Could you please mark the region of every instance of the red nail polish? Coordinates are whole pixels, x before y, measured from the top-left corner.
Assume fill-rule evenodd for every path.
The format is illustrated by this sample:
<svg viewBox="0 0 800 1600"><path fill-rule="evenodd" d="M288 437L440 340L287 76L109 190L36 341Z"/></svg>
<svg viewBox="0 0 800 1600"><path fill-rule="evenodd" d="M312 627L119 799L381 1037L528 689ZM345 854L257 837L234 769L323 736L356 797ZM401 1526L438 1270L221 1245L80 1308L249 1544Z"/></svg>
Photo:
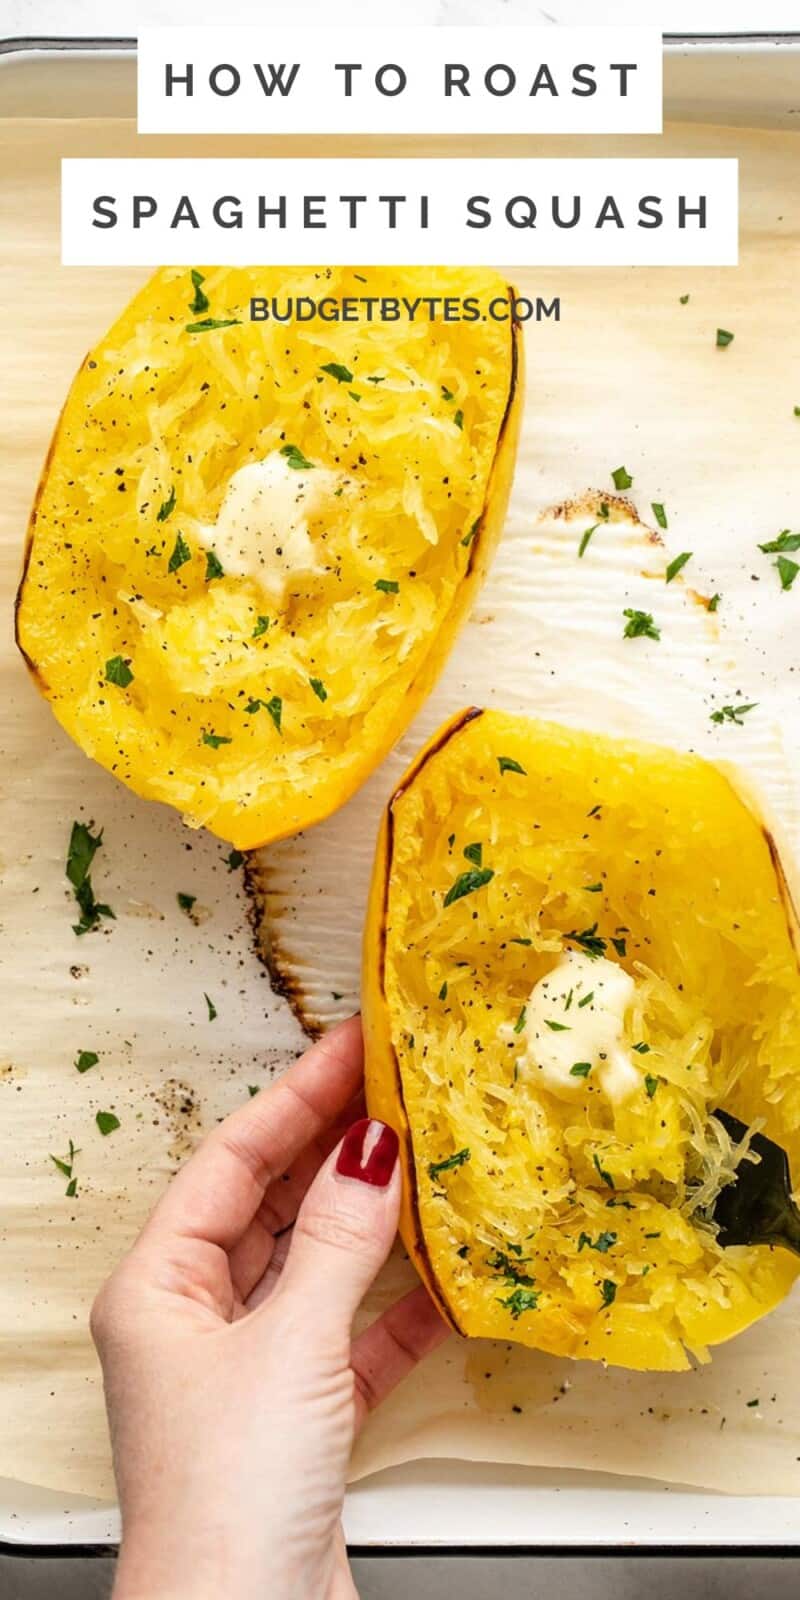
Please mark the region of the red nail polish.
<svg viewBox="0 0 800 1600"><path fill-rule="evenodd" d="M394 1130L379 1120L364 1118L353 1124L344 1137L336 1163L336 1171L339 1175L359 1180L371 1186L383 1188L388 1185L395 1167L399 1146L398 1138Z"/></svg>

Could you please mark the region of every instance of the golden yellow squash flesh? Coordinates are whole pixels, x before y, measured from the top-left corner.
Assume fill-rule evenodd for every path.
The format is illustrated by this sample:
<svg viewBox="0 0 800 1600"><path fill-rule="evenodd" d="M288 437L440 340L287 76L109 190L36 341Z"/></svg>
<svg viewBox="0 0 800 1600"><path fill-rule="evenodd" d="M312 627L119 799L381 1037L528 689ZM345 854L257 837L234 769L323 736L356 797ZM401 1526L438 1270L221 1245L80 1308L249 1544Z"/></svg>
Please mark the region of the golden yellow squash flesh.
<svg viewBox="0 0 800 1600"><path fill-rule="evenodd" d="M18 602L18 642L60 722L86 752L140 794L169 804L240 848L250 848L300 829L330 814L356 789L398 737L432 684L499 537L511 482L520 407L519 333L508 317L483 317L491 301L508 310L508 288L494 272L475 269L324 269L159 270L86 359L71 388L39 486ZM467 297L479 307L475 320L416 319L290 322L249 319L250 296L288 296L335 300L385 296Z"/></svg>
<svg viewBox="0 0 800 1600"><path fill-rule="evenodd" d="M774 844L721 771L699 758L491 712L472 711L443 728L407 774L387 809L378 846L365 939L363 992L369 1108L399 1130L404 1164L403 1238L422 1276L452 1324L464 1334L515 1340L554 1353L640 1369L681 1369L773 1308L800 1272L800 1260L765 1246L721 1249L709 1214L714 1198L741 1158L712 1114L720 1106L782 1143L800 1174L800 988L794 916Z"/></svg>

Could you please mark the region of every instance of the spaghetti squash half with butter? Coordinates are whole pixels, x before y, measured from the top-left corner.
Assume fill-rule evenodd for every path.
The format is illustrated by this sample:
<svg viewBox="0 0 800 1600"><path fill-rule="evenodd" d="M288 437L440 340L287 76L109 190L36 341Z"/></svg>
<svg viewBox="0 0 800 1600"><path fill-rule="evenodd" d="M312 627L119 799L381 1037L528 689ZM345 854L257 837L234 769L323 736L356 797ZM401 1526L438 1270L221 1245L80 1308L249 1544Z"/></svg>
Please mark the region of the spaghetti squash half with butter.
<svg viewBox="0 0 800 1600"><path fill-rule="evenodd" d="M431 686L500 534L511 481L520 406L519 337L506 284L490 270L300 269L170 269L157 272L83 363L66 401L37 494L18 604L18 642L58 719L84 750L138 793L165 802L242 849L256 846L321 820L353 792L395 741ZM356 320L250 320L250 297L284 300L290 294L361 305ZM384 296L418 303L416 313L369 321L364 300ZM442 299L461 302L461 320L443 320ZM441 309L431 321L422 296L438 297Z"/></svg>
<svg viewBox="0 0 800 1600"><path fill-rule="evenodd" d="M471 711L444 728L407 774L387 808L377 853L365 941L363 990L369 1109L400 1131L405 1173L402 1231L407 1246L444 1315L464 1334L516 1340L552 1353L641 1369L681 1369L776 1306L800 1270L800 1260L779 1248L720 1248L710 1210L721 1187L733 1177L754 1129L761 1128L787 1149L796 1175L800 1168L800 989L796 921L773 842L720 769L699 758L491 712ZM714 1113L719 1106L747 1124L748 1137L735 1148Z"/></svg>

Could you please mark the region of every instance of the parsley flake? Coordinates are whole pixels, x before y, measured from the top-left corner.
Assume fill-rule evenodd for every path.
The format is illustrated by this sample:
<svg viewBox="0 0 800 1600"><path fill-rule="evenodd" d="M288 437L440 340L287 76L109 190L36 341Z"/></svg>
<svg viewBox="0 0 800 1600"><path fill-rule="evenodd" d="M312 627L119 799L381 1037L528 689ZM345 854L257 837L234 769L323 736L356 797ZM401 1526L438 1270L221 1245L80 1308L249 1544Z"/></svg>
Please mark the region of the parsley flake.
<svg viewBox="0 0 800 1600"><path fill-rule="evenodd" d="M95 900L90 874L91 865L102 840L102 829L97 836L92 835L88 827L83 823L73 822L66 863L66 875L72 886L81 914L79 922L73 925L73 931L79 936L96 928L102 917L114 919L115 914L110 907Z"/></svg>
<svg viewBox="0 0 800 1600"><path fill-rule="evenodd" d="M575 1062L570 1069L570 1076L585 1078L589 1075L592 1069L592 1062Z"/></svg>
<svg viewBox="0 0 800 1600"><path fill-rule="evenodd" d="M352 372L346 365L333 361L323 364L320 368L321 371L331 376L339 383L350 383L354 381L354 376Z"/></svg>
<svg viewBox="0 0 800 1600"><path fill-rule="evenodd" d="M193 334L207 331L223 329L236 325L240 325L240 319L217 319L209 317L199 321L185 325L185 331Z"/></svg>
<svg viewBox="0 0 800 1600"><path fill-rule="evenodd" d="M218 735L211 730L203 730L201 737L201 742L206 745L215 750L225 745L232 744L232 738Z"/></svg>
<svg viewBox="0 0 800 1600"><path fill-rule="evenodd" d="M623 615L627 620L623 634L624 638L648 637L657 640L661 637L659 628L654 622L653 616L649 613L633 608L627 608L623 611Z"/></svg>
<svg viewBox="0 0 800 1600"><path fill-rule="evenodd" d="M666 530L668 526L668 521L666 512L663 503L652 502L651 508L657 523L662 529Z"/></svg>
<svg viewBox="0 0 800 1600"><path fill-rule="evenodd" d="M95 1120L98 1128L104 1138L120 1127L120 1121L116 1115L112 1112L102 1110L97 1112Z"/></svg>
<svg viewBox="0 0 800 1600"><path fill-rule="evenodd" d="M443 904L445 908L486 885L494 877L494 870L490 868L482 868L463 872L459 875L446 893Z"/></svg>
<svg viewBox="0 0 800 1600"><path fill-rule="evenodd" d="M593 1163L603 1183L612 1189L615 1188L614 1180L610 1173L601 1166L599 1155L595 1152L592 1157Z"/></svg>
<svg viewBox="0 0 800 1600"><path fill-rule="evenodd" d="M602 1283L602 1304L606 1307L614 1303L617 1291L617 1284L612 1280L608 1279L604 1279Z"/></svg>
<svg viewBox="0 0 800 1600"><path fill-rule="evenodd" d="M395 594L399 593L399 582L395 580L380 579L375 581L374 588L379 592Z"/></svg>
<svg viewBox="0 0 800 1600"><path fill-rule="evenodd" d="M778 572L782 590L787 592L791 589L800 569L799 563L784 555L780 555L774 564Z"/></svg>
<svg viewBox="0 0 800 1600"><path fill-rule="evenodd" d="M569 1026L550 1019L545 1019L545 1026L553 1032L568 1031L572 1031Z"/></svg>
<svg viewBox="0 0 800 1600"><path fill-rule="evenodd" d="M457 1169L470 1159L470 1149L465 1147L439 1162L428 1163L428 1175L433 1181L442 1173Z"/></svg>
<svg viewBox="0 0 800 1600"><path fill-rule="evenodd" d="M500 1299L500 1304L510 1311L512 1318L516 1321L524 1312L537 1309L540 1296L540 1291L531 1288L517 1287L507 1299Z"/></svg>
<svg viewBox="0 0 800 1600"><path fill-rule="evenodd" d="M129 661L118 655L107 660L105 666L105 681L125 689L134 679L134 675L129 666Z"/></svg>
<svg viewBox="0 0 800 1600"><path fill-rule="evenodd" d="M182 892L178 892L176 896L179 907L188 914L191 912L196 902L196 896Z"/></svg>
<svg viewBox="0 0 800 1600"><path fill-rule="evenodd" d="M578 549L578 559L582 558L594 533L596 532L600 524L596 523L585 530L581 538Z"/></svg>
<svg viewBox="0 0 800 1600"><path fill-rule="evenodd" d="M170 573L175 573L185 564L191 560L191 550L182 533L178 532L175 543L167 568Z"/></svg>
<svg viewBox="0 0 800 1600"><path fill-rule="evenodd" d="M521 1034L525 1026L527 1013L527 1007L523 1005L513 1026L514 1033L518 1035Z"/></svg>
<svg viewBox="0 0 800 1600"><path fill-rule="evenodd" d="M624 466L620 466L611 473L612 479L617 490L624 490L630 488L633 482L633 477L629 474Z"/></svg>
<svg viewBox="0 0 800 1600"><path fill-rule="evenodd" d="M474 865L478 867L482 866L482 845L479 841L467 845L463 851L463 856Z"/></svg>
<svg viewBox="0 0 800 1600"><path fill-rule="evenodd" d="M167 499L161 503L157 515L157 522L165 522L169 517L174 509L176 504L176 493L173 485L170 489Z"/></svg>
<svg viewBox="0 0 800 1600"><path fill-rule="evenodd" d="M509 772L527 776L526 769L518 762L512 758L505 756L498 756L498 763L500 774L503 775Z"/></svg>
<svg viewBox="0 0 800 1600"><path fill-rule="evenodd" d="M75 1060L74 1065L77 1071L82 1074L86 1072L99 1063L99 1054L93 1051L80 1050Z"/></svg>
<svg viewBox="0 0 800 1600"><path fill-rule="evenodd" d="M281 447L280 453L286 460L289 467L295 470L313 469L314 464L306 458L297 445L291 443Z"/></svg>
<svg viewBox="0 0 800 1600"><path fill-rule="evenodd" d="M742 726L742 717L747 713L757 708L758 702L739 705L725 705L710 713L710 720L715 723L720 724L727 722L731 722L739 726Z"/></svg>
<svg viewBox="0 0 800 1600"><path fill-rule="evenodd" d="M670 583L688 562L692 559L693 552L685 551L676 556L667 566L665 576L666 582Z"/></svg>
<svg viewBox="0 0 800 1600"><path fill-rule="evenodd" d="M645 1078L645 1086L648 1099L653 1098L658 1087L659 1079L648 1073Z"/></svg>
<svg viewBox="0 0 800 1600"><path fill-rule="evenodd" d="M210 581L224 577L224 570L218 557L213 550L206 551L206 570L205 575L206 581Z"/></svg>
<svg viewBox="0 0 800 1600"><path fill-rule="evenodd" d="M758 548L765 553L778 553L795 552L800 550L800 533L793 533L788 529L783 529L774 540L759 544Z"/></svg>
<svg viewBox="0 0 800 1600"><path fill-rule="evenodd" d="M193 315L198 316L209 309L210 303L201 286L205 280L204 276L196 269L192 269L190 274L194 292L193 300L189 303L189 308Z"/></svg>
<svg viewBox="0 0 800 1600"><path fill-rule="evenodd" d="M717 328L716 333L716 344L717 348L725 348L730 345L734 338L734 333L721 328Z"/></svg>
<svg viewBox="0 0 800 1600"><path fill-rule="evenodd" d="M254 629L251 636L254 640L266 634L270 625L270 620L267 616L259 615L257 619L256 627Z"/></svg>
<svg viewBox="0 0 800 1600"><path fill-rule="evenodd" d="M207 993L204 993L204 998L207 1004L208 1020L212 1021L216 1019L218 1015L217 1010L213 1002Z"/></svg>

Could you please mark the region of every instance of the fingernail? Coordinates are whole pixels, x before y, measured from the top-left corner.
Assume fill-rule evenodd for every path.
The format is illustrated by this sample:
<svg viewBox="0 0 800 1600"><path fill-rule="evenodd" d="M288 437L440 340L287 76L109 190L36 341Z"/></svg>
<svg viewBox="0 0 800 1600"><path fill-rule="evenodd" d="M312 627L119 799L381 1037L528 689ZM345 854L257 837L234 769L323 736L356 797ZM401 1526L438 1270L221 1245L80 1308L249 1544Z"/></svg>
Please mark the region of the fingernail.
<svg viewBox="0 0 800 1600"><path fill-rule="evenodd" d="M337 1159L335 1171L338 1175L359 1180L371 1186L384 1188L388 1185L396 1164L399 1146L398 1138L393 1129L379 1120L364 1118L353 1124L345 1136Z"/></svg>

